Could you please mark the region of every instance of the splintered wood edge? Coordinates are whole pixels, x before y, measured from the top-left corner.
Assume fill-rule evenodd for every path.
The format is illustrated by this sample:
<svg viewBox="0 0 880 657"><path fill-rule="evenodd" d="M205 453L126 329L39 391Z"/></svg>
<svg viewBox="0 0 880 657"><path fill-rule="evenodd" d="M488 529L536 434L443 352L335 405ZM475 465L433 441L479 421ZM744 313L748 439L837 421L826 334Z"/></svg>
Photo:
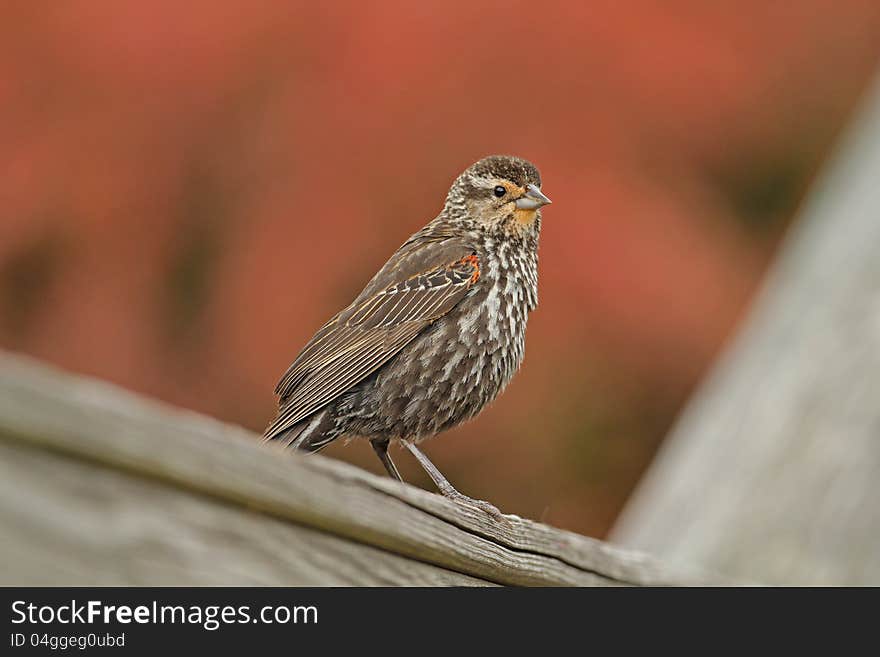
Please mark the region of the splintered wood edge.
<svg viewBox="0 0 880 657"><path fill-rule="evenodd" d="M20 441L223 500L228 503L492 582L515 585L697 585L725 583L693 569L668 569L645 555L508 514L502 524L479 510L452 503L439 495L368 473L353 466L317 455L304 456L261 443L258 436L244 429L142 397L105 382L66 373L31 359L0 352L0 439Z"/></svg>

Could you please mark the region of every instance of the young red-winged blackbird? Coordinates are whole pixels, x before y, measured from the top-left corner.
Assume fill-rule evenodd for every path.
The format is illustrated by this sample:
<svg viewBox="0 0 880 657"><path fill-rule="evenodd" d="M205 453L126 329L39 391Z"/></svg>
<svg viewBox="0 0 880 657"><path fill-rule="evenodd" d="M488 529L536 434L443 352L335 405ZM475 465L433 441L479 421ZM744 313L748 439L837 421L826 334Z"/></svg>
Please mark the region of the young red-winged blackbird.
<svg viewBox="0 0 880 657"><path fill-rule="evenodd" d="M499 515L493 505L461 495L442 475L415 443L471 418L503 390L523 360L527 317L537 304L537 253L541 221L540 208L551 202L542 192L539 171L530 163L517 157L493 156L481 160L464 171L451 186L441 213L400 247L353 302L324 325L305 346L275 388L280 398L278 416L265 432L265 437L307 452L316 452L341 435L367 437L391 477L403 481L387 452L390 440L398 440L412 452L443 494Z"/></svg>

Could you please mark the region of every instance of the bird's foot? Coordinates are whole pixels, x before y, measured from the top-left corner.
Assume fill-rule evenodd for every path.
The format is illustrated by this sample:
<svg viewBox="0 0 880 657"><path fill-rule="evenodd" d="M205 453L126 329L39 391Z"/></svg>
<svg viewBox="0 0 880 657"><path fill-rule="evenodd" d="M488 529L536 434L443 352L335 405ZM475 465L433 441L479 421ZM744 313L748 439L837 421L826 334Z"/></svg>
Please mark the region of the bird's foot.
<svg viewBox="0 0 880 657"><path fill-rule="evenodd" d="M501 522L507 522L504 516L497 507L486 501L472 498L461 493L454 488L440 489L442 495L455 502L468 506L479 509L484 512L495 520Z"/></svg>
<svg viewBox="0 0 880 657"><path fill-rule="evenodd" d="M456 502L481 510L498 522L509 524L509 522L495 506L487 502L471 498L457 491L431 462L425 454L411 441L404 441L404 444L417 459L428 474L442 495Z"/></svg>

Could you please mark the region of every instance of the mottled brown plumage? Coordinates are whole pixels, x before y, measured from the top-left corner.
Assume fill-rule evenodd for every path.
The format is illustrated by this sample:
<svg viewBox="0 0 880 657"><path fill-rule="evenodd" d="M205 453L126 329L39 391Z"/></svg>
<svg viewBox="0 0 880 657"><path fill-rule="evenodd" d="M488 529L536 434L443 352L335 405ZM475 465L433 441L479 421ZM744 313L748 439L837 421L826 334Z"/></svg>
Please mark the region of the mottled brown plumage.
<svg viewBox="0 0 880 657"><path fill-rule="evenodd" d="M454 181L440 215L404 242L352 303L323 326L302 350L278 384L279 413L264 435L300 450L315 452L342 435L368 438L391 476L401 478L386 451L390 441L399 440L416 456L443 493L497 513L492 506L460 495L415 445L419 441L473 417L503 390L523 360L527 317L537 304L537 252L540 229L540 207L550 201L540 191L540 175L533 165L516 157L492 156L475 163Z"/></svg>

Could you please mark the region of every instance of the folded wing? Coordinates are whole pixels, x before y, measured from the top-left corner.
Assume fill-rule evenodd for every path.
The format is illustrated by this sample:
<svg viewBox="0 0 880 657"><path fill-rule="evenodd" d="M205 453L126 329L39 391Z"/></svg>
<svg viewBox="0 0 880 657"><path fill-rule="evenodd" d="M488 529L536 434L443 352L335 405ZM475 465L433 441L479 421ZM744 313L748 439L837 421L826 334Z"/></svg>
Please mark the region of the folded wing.
<svg viewBox="0 0 880 657"><path fill-rule="evenodd" d="M281 434L378 370L432 323L447 313L464 298L479 278L479 260L472 250L458 240L444 239L408 242L389 261L354 302L321 328L305 347L276 386L280 408L277 418L265 433L268 438Z"/></svg>

